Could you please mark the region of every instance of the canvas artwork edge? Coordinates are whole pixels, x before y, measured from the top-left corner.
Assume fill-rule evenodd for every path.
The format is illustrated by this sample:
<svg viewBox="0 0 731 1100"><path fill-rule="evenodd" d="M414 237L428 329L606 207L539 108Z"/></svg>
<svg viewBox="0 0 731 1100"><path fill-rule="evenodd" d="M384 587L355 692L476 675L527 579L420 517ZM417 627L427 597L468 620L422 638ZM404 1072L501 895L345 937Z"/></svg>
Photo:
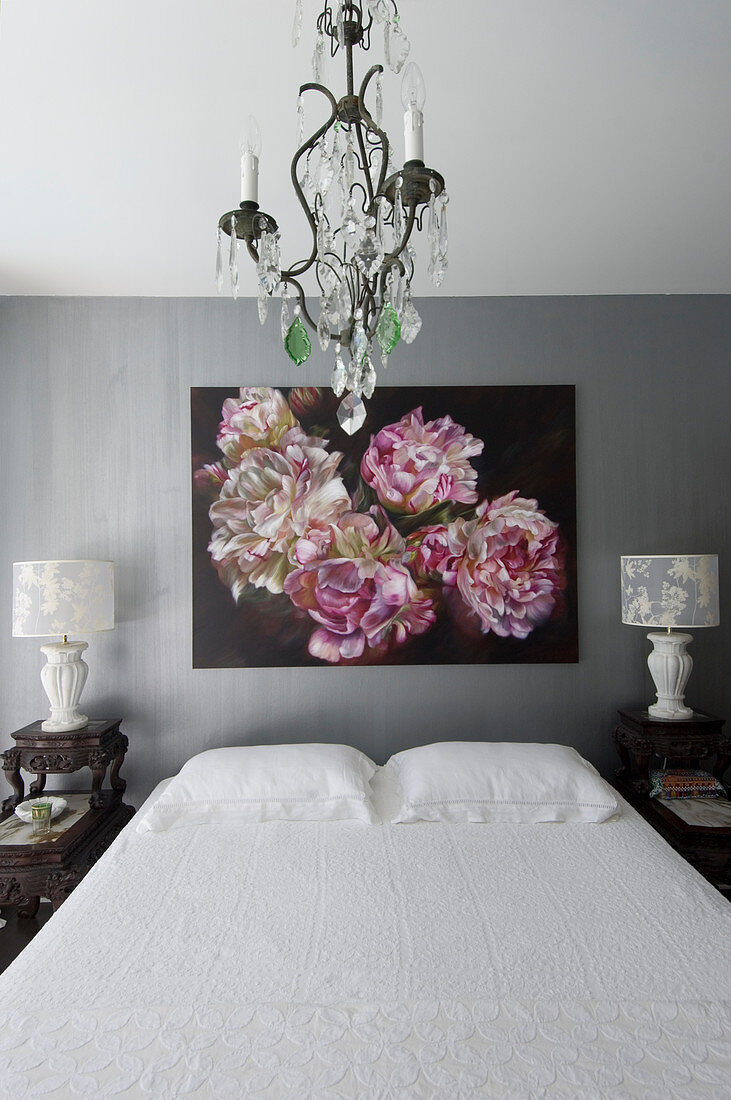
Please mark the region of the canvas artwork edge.
<svg viewBox="0 0 731 1100"><path fill-rule="evenodd" d="M338 400L322 387L191 386L193 668L270 667L336 667L413 664L574 663L578 661L576 522L575 385L382 387L369 404L366 425L353 437L346 436L334 418ZM490 569L507 577L505 584L492 583Z"/></svg>

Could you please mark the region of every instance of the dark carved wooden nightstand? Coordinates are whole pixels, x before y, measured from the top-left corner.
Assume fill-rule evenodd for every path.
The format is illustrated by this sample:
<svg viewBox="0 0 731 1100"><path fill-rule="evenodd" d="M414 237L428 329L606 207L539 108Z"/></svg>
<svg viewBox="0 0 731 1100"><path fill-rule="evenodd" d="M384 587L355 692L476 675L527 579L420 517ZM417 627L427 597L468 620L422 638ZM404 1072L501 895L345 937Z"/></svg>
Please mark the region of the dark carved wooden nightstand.
<svg viewBox="0 0 731 1100"><path fill-rule="evenodd" d="M82 729L64 733L48 733L43 731L40 719L11 735L17 746L2 753L2 767L14 793L3 801L3 810L13 810L25 797L21 769L36 775L35 781L30 786L30 797L41 795L44 790L47 774L70 774L88 766L92 772L92 783L89 804L93 807L103 806L102 787L107 769L111 764L110 781L112 789L121 796L126 788L126 782L118 776L128 745L128 738L120 732L121 719L91 721Z"/></svg>
<svg viewBox="0 0 731 1100"><path fill-rule="evenodd" d="M691 719L676 721L658 720L650 717L646 710L619 710L620 721L613 734L622 765L616 772L616 787L626 800L686 859L731 901L731 804L725 800L703 800L709 804L701 813L701 818L719 816L721 824L691 824L673 811L672 805L686 800L662 800L649 797L649 768L654 757L660 765L666 758L670 766L707 769L722 782L731 754L731 741L723 735L724 719L696 712ZM675 809L683 813L683 808L675 804Z"/></svg>
<svg viewBox="0 0 731 1100"><path fill-rule="evenodd" d="M49 835L34 838L31 825L26 825L9 809L0 816L0 906L17 906L18 917L33 917L37 912L41 897L48 897L55 912L132 817L135 809L122 803L120 793L113 790L100 791L99 805L89 808L88 792L51 792L67 799L68 806L61 816L52 822Z"/></svg>
<svg viewBox="0 0 731 1100"><path fill-rule="evenodd" d="M619 709L620 721L614 731L614 740L622 765L616 773L618 779L639 793L649 792L649 768L652 757L667 759L678 766L693 768L703 766L721 781L731 757L731 741L723 735L724 719L701 713L694 713L690 720L661 720L651 717L646 710ZM715 758L712 769L708 769L708 763Z"/></svg>

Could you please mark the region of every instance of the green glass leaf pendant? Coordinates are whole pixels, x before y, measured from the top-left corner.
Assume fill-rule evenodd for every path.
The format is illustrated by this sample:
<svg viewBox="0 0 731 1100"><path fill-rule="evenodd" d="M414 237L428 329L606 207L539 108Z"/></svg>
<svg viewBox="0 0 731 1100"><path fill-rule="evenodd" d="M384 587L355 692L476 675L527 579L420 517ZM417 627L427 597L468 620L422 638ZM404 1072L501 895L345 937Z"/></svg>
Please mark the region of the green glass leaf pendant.
<svg viewBox="0 0 731 1100"><path fill-rule="evenodd" d="M388 301L382 308L377 325L376 334L381 351L383 355L389 355L397 345L401 335L401 326L396 311Z"/></svg>
<svg viewBox="0 0 731 1100"><path fill-rule="evenodd" d="M311 342L304 325L297 315L288 329L284 343L286 352L295 364L302 365L308 358L311 351Z"/></svg>

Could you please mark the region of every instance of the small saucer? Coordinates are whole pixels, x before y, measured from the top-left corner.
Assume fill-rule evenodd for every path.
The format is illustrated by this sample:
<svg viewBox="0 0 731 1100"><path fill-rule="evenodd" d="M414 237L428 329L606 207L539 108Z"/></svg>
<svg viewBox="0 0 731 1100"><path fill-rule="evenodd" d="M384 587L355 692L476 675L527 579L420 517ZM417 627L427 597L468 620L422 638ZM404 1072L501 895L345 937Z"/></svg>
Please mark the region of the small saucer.
<svg viewBox="0 0 731 1100"><path fill-rule="evenodd" d="M53 796L45 798L41 795L25 801L19 804L15 809L15 813L24 823L32 823L32 815L31 808L33 804L41 802L50 802L52 807L51 812L51 820L55 819L67 808L67 802L64 798Z"/></svg>

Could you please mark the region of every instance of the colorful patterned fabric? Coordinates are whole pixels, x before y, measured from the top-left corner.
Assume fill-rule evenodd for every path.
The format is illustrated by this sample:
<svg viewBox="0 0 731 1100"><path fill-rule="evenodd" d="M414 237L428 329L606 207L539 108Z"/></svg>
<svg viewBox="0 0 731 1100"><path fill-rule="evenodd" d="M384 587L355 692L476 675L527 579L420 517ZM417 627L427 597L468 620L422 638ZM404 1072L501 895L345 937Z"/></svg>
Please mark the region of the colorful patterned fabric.
<svg viewBox="0 0 731 1100"><path fill-rule="evenodd" d="M675 798L705 797L712 798L725 797L725 790L722 784L712 775L702 770L684 769L675 769L670 771L654 770L650 772L651 787L650 792L650 797Z"/></svg>

